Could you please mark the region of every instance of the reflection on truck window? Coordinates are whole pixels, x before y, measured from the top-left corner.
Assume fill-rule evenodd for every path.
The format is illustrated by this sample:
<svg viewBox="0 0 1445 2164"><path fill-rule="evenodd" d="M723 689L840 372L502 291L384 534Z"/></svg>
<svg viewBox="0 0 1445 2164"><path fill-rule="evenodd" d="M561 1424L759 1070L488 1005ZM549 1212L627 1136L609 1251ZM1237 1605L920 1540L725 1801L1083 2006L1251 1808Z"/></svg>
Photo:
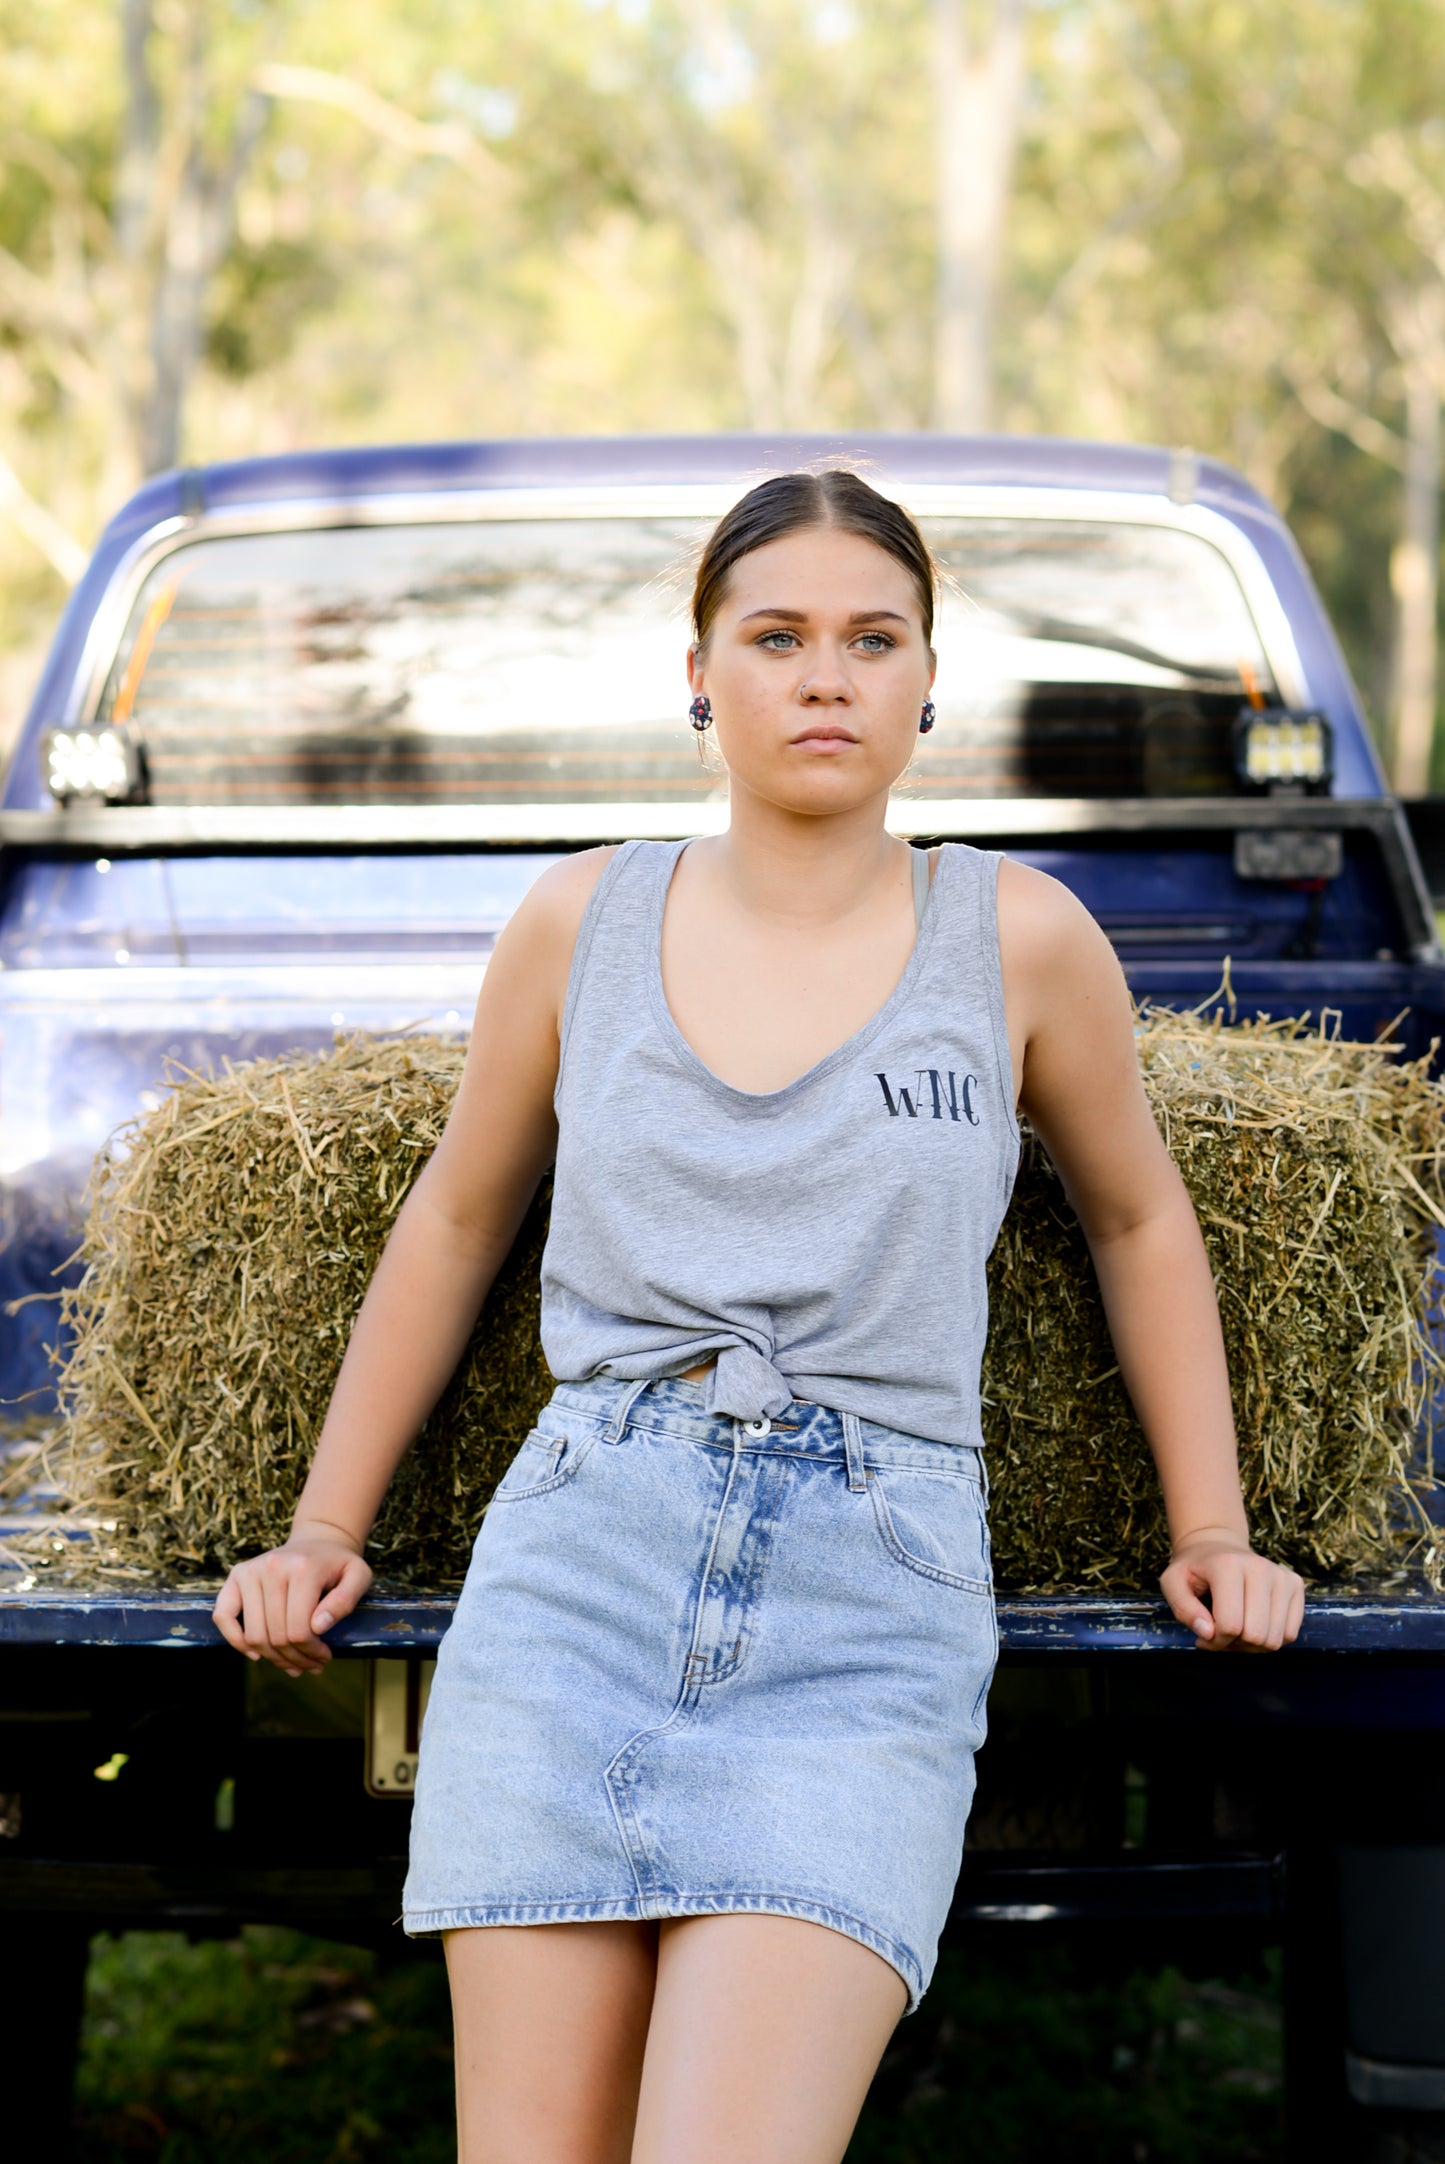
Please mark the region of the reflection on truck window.
<svg viewBox="0 0 1445 2164"><path fill-rule="evenodd" d="M1271 673L1239 582L1223 554L1192 533L1160 526L1011 520L931 521L928 534L954 591L945 598L937 640L940 662L935 699L941 717L923 759L923 794L1076 797L1175 796L1227 792L1233 787L1232 726L1250 684L1275 697Z"/></svg>
<svg viewBox="0 0 1445 2164"><path fill-rule="evenodd" d="M100 718L126 722L144 744L149 799L158 804L483 803L556 805L563 837L566 805L701 800L724 785L700 766L685 711L686 575L706 522L612 518L344 528L195 541L164 558L139 592L102 698ZM938 628L938 722L900 787L909 797L1128 796L1226 792L1231 786L1230 725L1251 680L1270 690L1270 672L1240 586L1223 556L1195 535L1166 527L999 518L926 521L949 582Z"/></svg>

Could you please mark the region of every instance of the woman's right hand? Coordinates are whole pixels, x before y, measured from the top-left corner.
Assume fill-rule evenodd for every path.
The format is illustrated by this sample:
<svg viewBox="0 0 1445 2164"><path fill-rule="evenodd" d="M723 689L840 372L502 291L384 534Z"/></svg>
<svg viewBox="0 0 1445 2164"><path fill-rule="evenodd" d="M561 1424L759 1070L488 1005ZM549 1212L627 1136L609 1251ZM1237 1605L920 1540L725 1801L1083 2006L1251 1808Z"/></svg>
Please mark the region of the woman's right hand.
<svg viewBox="0 0 1445 2164"><path fill-rule="evenodd" d="M294 1533L283 1546L234 1566L214 1605L213 1619L228 1643L252 1659L266 1659L293 1676L319 1672L333 1657L321 1634L356 1607L372 1583L373 1572L357 1548L338 1533L317 1531Z"/></svg>

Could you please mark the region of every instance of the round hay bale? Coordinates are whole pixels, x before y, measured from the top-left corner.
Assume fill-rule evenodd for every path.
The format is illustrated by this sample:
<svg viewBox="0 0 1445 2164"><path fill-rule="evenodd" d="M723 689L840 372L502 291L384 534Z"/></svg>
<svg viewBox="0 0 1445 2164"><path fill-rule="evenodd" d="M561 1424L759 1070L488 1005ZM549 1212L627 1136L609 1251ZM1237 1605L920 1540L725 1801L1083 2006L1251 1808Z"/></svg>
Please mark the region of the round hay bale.
<svg viewBox="0 0 1445 2164"><path fill-rule="evenodd" d="M1153 1010L1142 1018L1138 1041L1147 1095L1200 1218L1216 1284L1231 1375L1245 1499L1256 1542L1306 1575L1385 1567L1419 1544L1427 1569L1439 1576L1439 1558L1420 1504L1433 1476L1418 1452L1420 1429L1442 1375L1435 1338L1440 1276L1434 1231L1442 1216L1442 1085L1430 1079L1427 1060L1402 1064L1386 1044L1353 1044L1292 1021L1233 1024ZM1168 1555L1165 1515L1149 1451L1120 1379L1085 1241L1043 1148L1027 1133L1014 1200L989 1266L990 1328L983 1372L984 1426L991 1461L991 1534L999 1579L1022 1590L1137 1588Z"/></svg>
<svg viewBox="0 0 1445 2164"><path fill-rule="evenodd" d="M91 1182L82 1281L61 1307L74 1343L62 1375L68 1489L90 1516L114 1521L108 1550L161 1571L211 1571L284 1540L356 1313L402 1200L441 1135L463 1065L464 1044L439 1038L372 1039L354 1035L331 1052L238 1064L219 1076L183 1075L154 1112L120 1130L99 1156ZM386 1574L444 1584L461 1578L487 1497L553 1387L538 1347L540 1257L549 1199L545 1188L534 1202L451 1383L397 1474L368 1551Z"/></svg>

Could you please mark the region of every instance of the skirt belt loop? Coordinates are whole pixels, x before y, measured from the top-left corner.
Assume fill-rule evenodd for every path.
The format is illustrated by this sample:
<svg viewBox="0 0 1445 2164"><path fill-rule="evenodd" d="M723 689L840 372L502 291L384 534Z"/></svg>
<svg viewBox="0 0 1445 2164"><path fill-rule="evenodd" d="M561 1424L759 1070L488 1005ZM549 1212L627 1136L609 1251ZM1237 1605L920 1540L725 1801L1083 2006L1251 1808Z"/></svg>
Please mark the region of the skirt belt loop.
<svg viewBox="0 0 1445 2164"><path fill-rule="evenodd" d="M858 1416L845 1411L841 1415L845 1447L849 1489L853 1492L866 1492L867 1481L860 1426Z"/></svg>
<svg viewBox="0 0 1445 2164"><path fill-rule="evenodd" d="M613 1444L620 1443L633 1407L639 1397L649 1386L649 1379L645 1378L634 1383L622 1399L612 1423L605 1436L607 1442Z"/></svg>

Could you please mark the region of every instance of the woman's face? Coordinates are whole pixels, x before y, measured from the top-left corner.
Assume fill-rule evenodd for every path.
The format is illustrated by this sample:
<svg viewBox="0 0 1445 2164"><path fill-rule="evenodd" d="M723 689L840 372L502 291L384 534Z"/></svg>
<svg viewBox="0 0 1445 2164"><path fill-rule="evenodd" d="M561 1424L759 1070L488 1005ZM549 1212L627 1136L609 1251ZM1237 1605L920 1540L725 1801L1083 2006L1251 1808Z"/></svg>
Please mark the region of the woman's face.
<svg viewBox="0 0 1445 2164"><path fill-rule="evenodd" d="M913 580L897 559L868 539L828 527L811 527L760 547L734 565L704 651L689 651L689 683L711 701L718 742L733 783L787 810L820 815L848 811L887 791L906 767L917 742L921 708L935 669Z"/></svg>

